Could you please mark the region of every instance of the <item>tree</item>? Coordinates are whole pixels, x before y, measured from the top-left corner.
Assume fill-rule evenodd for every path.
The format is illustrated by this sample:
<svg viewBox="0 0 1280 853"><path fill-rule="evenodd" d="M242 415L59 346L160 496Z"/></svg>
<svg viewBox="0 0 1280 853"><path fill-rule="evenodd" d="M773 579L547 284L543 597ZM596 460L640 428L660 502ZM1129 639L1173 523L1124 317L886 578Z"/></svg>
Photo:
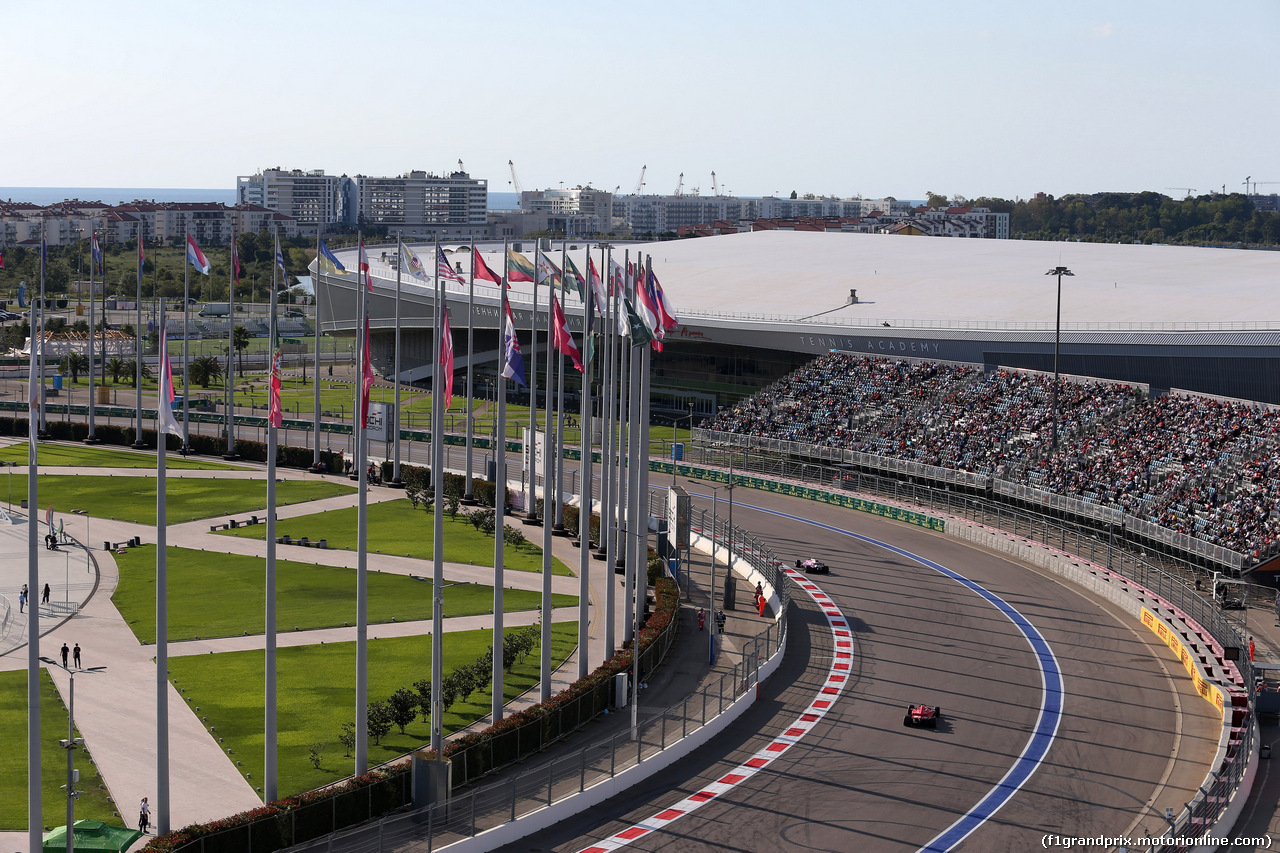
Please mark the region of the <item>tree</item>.
<svg viewBox="0 0 1280 853"><path fill-rule="evenodd" d="M239 371L242 376L244 374L243 363L243 352L248 349L251 340L249 332L245 326L238 325L234 327L232 338L232 346L238 355Z"/></svg>
<svg viewBox="0 0 1280 853"><path fill-rule="evenodd" d="M950 206L948 202L947 196L934 193L933 191L926 191L926 206L933 209L944 209Z"/></svg>
<svg viewBox="0 0 1280 853"><path fill-rule="evenodd" d="M432 684L429 678L414 682L413 687L418 695L418 704L421 711L424 723L428 721L430 716L432 704Z"/></svg>
<svg viewBox="0 0 1280 853"><path fill-rule="evenodd" d="M401 734L405 733L406 726L415 719L419 704L418 696L412 691L405 688L398 688L387 701L392 722L398 727Z"/></svg>
<svg viewBox="0 0 1280 853"><path fill-rule="evenodd" d="M111 378L113 382L119 382L127 367L127 363L123 360L117 357L113 357L106 362L105 367L105 371Z"/></svg>
<svg viewBox="0 0 1280 853"><path fill-rule="evenodd" d="M216 356L202 356L190 362L190 379L201 385L201 389L207 389L212 381L219 379L223 376L222 368Z"/></svg>
<svg viewBox="0 0 1280 853"><path fill-rule="evenodd" d="M84 354L72 352L63 357L61 364L61 369L63 373L70 374L72 383L76 383L81 372L86 372L89 367L89 360Z"/></svg>
<svg viewBox="0 0 1280 853"><path fill-rule="evenodd" d="M356 738L355 733L355 724L352 722L346 722L342 724L341 731L338 738L345 750L345 756L349 757L355 745Z"/></svg>
<svg viewBox="0 0 1280 853"><path fill-rule="evenodd" d="M130 384L136 387L137 383L137 359L126 362L127 374L130 379ZM144 379L148 378L152 375L149 365L144 361L142 365L142 375Z"/></svg>
<svg viewBox="0 0 1280 853"><path fill-rule="evenodd" d="M393 723L392 712L387 702L369 702L367 710L367 726L369 736L373 738L375 745L379 745L381 738L390 733Z"/></svg>

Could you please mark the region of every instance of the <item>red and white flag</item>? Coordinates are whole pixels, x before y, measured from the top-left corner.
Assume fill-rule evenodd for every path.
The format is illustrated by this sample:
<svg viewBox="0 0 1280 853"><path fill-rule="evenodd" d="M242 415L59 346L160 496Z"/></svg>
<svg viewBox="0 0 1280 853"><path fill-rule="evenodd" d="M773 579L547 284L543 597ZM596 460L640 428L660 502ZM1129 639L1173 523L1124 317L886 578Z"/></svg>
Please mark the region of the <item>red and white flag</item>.
<svg viewBox="0 0 1280 853"><path fill-rule="evenodd" d="M437 259L437 276L441 278L450 279L459 282L465 281L452 267L444 249L437 247L436 253Z"/></svg>
<svg viewBox="0 0 1280 853"><path fill-rule="evenodd" d="M443 315L440 348L440 364L444 386L444 410L448 409L452 402L454 373L454 352L448 307L446 305L443 309Z"/></svg>
<svg viewBox="0 0 1280 853"><path fill-rule="evenodd" d="M281 350L277 349L274 354L271 367L269 403L269 424L276 428L281 428L283 421L283 413L281 393L282 355Z"/></svg>
<svg viewBox="0 0 1280 853"><path fill-rule="evenodd" d="M588 274L593 291L595 295L595 307L598 315L604 316L607 303L607 294L601 277L594 264L594 260L589 257L588 262L589 270Z"/></svg>
<svg viewBox="0 0 1280 853"><path fill-rule="evenodd" d="M369 292L373 292L373 288L369 263L364 243L362 238L359 243L358 260L358 271L364 275L366 286Z"/></svg>
<svg viewBox="0 0 1280 853"><path fill-rule="evenodd" d="M370 325L369 320L366 316L364 323L364 343L362 357L362 378L360 416L359 428L364 429L367 424L371 389L375 380L375 374L371 364L370 349Z"/></svg>
<svg viewBox="0 0 1280 853"><path fill-rule="evenodd" d="M570 332L567 327L566 319L553 288L552 293L553 331L555 345L562 355L566 355L570 357L576 369L580 372L585 372L580 352L574 341Z"/></svg>

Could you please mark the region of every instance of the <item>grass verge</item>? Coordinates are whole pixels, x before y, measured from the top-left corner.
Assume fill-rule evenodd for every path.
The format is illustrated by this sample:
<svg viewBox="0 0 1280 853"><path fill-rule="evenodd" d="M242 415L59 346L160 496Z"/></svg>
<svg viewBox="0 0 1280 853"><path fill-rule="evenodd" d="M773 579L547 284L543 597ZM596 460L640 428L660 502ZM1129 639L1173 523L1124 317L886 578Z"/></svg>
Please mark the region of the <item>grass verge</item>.
<svg viewBox="0 0 1280 853"><path fill-rule="evenodd" d="M280 797L288 796L342 779L354 772L353 762L338 739L343 722L355 722L355 643L342 643L279 649L278 656L278 764ZM203 717L220 744L255 789L263 786L263 652L237 652L170 659L171 678L185 699ZM368 652L369 700L382 701L400 687L412 689L412 683L430 675L431 637L371 639ZM402 736L397 727L378 744L369 743L369 766L389 761L430 742L429 728L419 715ZM444 672L473 661L493 642L491 630L449 633L444 645ZM486 716L490 706L489 689L456 703L443 721L446 734ZM504 695L509 701L538 682L538 654L535 648L504 680ZM577 623L554 624L552 658L557 666L576 646ZM312 747L319 753L318 768L308 757Z"/></svg>
<svg viewBox="0 0 1280 853"><path fill-rule="evenodd" d="M264 558L169 547L166 552L170 641L264 634ZM282 631L336 627L356 623L356 570L281 560L277 561L277 627ZM140 643L155 643L155 552L146 547L114 556L121 576L112 600ZM368 617L371 624L431 619L432 585L429 579L370 571L368 578ZM492 611L493 587L459 582L444 589L445 615L450 617L486 614ZM540 592L508 589L504 593L504 612L534 609L540 605ZM553 595L553 608L576 604L577 596Z"/></svg>

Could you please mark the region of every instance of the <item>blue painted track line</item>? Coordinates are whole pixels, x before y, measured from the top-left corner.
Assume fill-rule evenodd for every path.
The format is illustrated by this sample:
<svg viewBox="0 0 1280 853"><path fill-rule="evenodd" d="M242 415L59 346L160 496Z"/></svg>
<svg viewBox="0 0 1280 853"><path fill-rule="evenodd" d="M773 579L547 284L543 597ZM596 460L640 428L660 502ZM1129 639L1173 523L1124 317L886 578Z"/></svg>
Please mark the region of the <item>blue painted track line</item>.
<svg viewBox="0 0 1280 853"><path fill-rule="evenodd" d="M981 800L946 829L920 849L919 853L943 853L952 849L998 812L1026 783L1043 762L1053 742L1062 718L1064 688L1061 670L1049 644L1031 622L1004 600L975 582L940 564L896 546L855 532L773 509L738 502L736 506L807 524L846 536L888 551L932 569L964 586L990 603L1017 627L1031 647L1038 665L1041 679L1042 701L1033 731L1022 752L1003 777Z"/></svg>

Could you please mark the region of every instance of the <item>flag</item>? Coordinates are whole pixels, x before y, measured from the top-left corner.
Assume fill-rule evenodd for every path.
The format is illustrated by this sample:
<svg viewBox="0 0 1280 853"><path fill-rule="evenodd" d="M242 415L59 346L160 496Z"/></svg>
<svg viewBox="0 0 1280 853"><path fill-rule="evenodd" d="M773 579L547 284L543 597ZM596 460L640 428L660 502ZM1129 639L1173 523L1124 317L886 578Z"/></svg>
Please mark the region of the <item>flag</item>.
<svg viewBox="0 0 1280 853"><path fill-rule="evenodd" d="M446 250L437 246L436 250L437 264L437 276L441 278L451 279L460 282L464 281L462 277L453 269L446 255Z"/></svg>
<svg viewBox="0 0 1280 853"><path fill-rule="evenodd" d="M143 234L140 227L137 237L138 251L138 267L141 272L145 260L144 239Z"/></svg>
<svg viewBox="0 0 1280 853"><path fill-rule="evenodd" d="M370 349L370 324L367 316L364 321L364 346L362 356L362 384L359 428L364 429L367 423L370 394L375 378L375 374L371 364Z"/></svg>
<svg viewBox="0 0 1280 853"><path fill-rule="evenodd" d="M633 306L653 337L657 336L660 328L657 308L653 303L647 289L642 281L636 280L635 285L635 293L636 299Z"/></svg>
<svg viewBox="0 0 1280 853"><path fill-rule="evenodd" d="M535 272L533 264L525 257L513 249L507 249L508 268L507 275L509 282L535 281Z"/></svg>
<svg viewBox="0 0 1280 853"><path fill-rule="evenodd" d="M440 347L440 363L444 385L444 410L448 409L452 402L454 373L454 353L448 306L443 306L443 314Z"/></svg>
<svg viewBox="0 0 1280 853"><path fill-rule="evenodd" d="M4 269L3 255L4 254L0 253L0 269Z"/></svg>
<svg viewBox="0 0 1280 853"><path fill-rule="evenodd" d="M20 282L18 293L18 303L20 308L25 308L29 307L26 301L26 287L25 282Z"/></svg>
<svg viewBox="0 0 1280 853"><path fill-rule="evenodd" d="M331 274L346 273L344 265L335 257L331 251L323 241L321 240L319 254L317 259L319 268L323 271Z"/></svg>
<svg viewBox="0 0 1280 853"><path fill-rule="evenodd" d="M539 284L549 281L553 287L562 281L562 274L558 267L546 255L539 252L537 256L536 281Z"/></svg>
<svg viewBox="0 0 1280 853"><path fill-rule="evenodd" d="M564 282L573 290L580 300L585 300L584 286L586 280L568 255L565 255L565 271L567 275Z"/></svg>
<svg viewBox="0 0 1280 853"><path fill-rule="evenodd" d="M373 288L370 267L363 240L361 239L359 243L358 262L358 266L359 272L364 274L366 286L369 292L373 292Z"/></svg>
<svg viewBox="0 0 1280 853"><path fill-rule="evenodd" d="M501 284L501 279L486 264L479 250L473 248L473 267L475 278L489 281L495 284Z"/></svg>
<svg viewBox="0 0 1280 853"><path fill-rule="evenodd" d="M648 276L651 294L658 309L661 323L664 330L674 329L679 325L679 321L674 312L655 274L650 269Z"/></svg>
<svg viewBox="0 0 1280 853"><path fill-rule="evenodd" d="M401 242L400 246L401 250L401 265L402 270L406 271L415 278L427 280L429 277L419 257L412 250L408 245Z"/></svg>
<svg viewBox="0 0 1280 853"><path fill-rule="evenodd" d="M610 283L610 295L614 295L622 291L625 282L624 273L620 264L616 261L611 260L612 268L612 273Z"/></svg>
<svg viewBox="0 0 1280 853"><path fill-rule="evenodd" d="M551 302L553 315L553 325L554 343L562 355L566 355L570 357L576 369L580 372L585 372L580 352L574 341L570 332L567 327L566 319L553 289Z"/></svg>
<svg viewBox="0 0 1280 853"><path fill-rule="evenodd" d="M281 274L283 284L287 287L289 279L283 254L280 245L278 233L275 236L275 262Z"/></svg>
<svg viewBox="0 0 1280 853"><path fill-rule="evenodd" d="M173 381L172 368L167 346L167 324L162 316L161 323L160 342L159 346L162 360L162 371L158 390L159 398L157 409L158 427L158 432L166 432L181 438L183 434L181 425L176 418L174 412L174 405L175 395Z"/></svg>
<svg viewBox="0 0 1280 853"><path fill-rule="evenodd" d="M588 272L590 279L592 288L595 294L595 307L596 311L600 316L604 316L608 297L603 282L599 273L594 264L594 260L588 257Z"/></svg>
<svg viewBox="0 0 1280 853"><path fill-rule="evenodd" d="M231 263L232 269L233 285L239 285L242 270L241 265L238 247L238 234L233 237L231 252Z"/></svg>
<svg viewBox="0 0 1280 853"><path fill-rule="evenodd" d="M632 346L640 346L653 343L655 339L652 333L638 314L631 301L624 296L622 300L624 310L619 313L619 332L630 339Z"/></svg>
<svg viewBox="0 0 1280 853"><path fill-rule="evenodd" d="M102 255L95 231L92 235L91 240L91 267L95 265L98 273L102 273Z"/></svg>
<svg viewBox="0 0 1280 853"><path fill-rule="evenodd" d="M518 341L513 315L508 303L506 310L506 317L504 331L505 366L502 374L505 379L513 379L521 385L527 387L521 350Z"/></svg>
<svg viewBox="0 0 1280 853"><path fill-rule="evenodd" d="M199 272L205 275L210 274L211 266L203 253L198 246L193 236L187 234L187 261ZM140 255L142 250L140 240Z"/></svg>
<svg viewBox="0 0 1280 853"><path fill-rule="evenodd" d="M281 428L283 421L283 412L281 396L282 352L277 345L274 353L271 368L269 403L269 424L276 428Z"/></svg>

